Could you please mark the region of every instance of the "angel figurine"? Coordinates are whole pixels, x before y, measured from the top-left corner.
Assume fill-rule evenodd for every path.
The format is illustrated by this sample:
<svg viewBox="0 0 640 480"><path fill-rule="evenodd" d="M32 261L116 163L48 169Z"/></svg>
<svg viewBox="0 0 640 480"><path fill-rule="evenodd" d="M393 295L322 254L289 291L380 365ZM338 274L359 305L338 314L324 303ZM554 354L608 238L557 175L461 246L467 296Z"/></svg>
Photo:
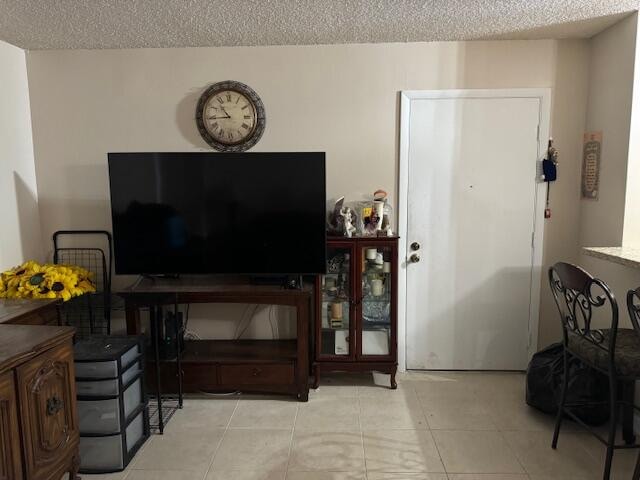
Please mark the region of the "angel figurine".
<svg viewBox="0 0 640 480"><path fill-rule="evenodd" d="M345 197L343 196L336 200L333 210L329 213L327 225L327 229L329 234L334 235L345 235L344 220L344 216L342 212Z"/></svg>
<svg viewBox="0 0 640 480"><path fill-rule="evenodd" d="M343 220L344 231L344 235L351 238L356 231L356 227L354 225L354 220L353 216L352 209L347 206L341 208L340 213Z"/></svg>

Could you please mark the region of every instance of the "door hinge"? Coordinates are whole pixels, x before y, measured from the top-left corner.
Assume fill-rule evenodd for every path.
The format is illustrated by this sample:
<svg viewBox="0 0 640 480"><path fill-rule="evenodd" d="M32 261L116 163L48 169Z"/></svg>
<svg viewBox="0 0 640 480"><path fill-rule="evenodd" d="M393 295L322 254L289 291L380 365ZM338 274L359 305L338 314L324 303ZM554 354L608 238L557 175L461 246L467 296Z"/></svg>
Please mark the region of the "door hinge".
<svg viewBox="0 0 640 480"><path fill-rule="evenodd" d="M540 126L538 123L537 128L536 137L539 142L540 139Z"/></svg>
<svg viewBox="0 0 640 480"><path fill-rule="evenodd" d="M535 236L535 232L532 232L531 237L531 246L532 250L534 248Z"/></svg>

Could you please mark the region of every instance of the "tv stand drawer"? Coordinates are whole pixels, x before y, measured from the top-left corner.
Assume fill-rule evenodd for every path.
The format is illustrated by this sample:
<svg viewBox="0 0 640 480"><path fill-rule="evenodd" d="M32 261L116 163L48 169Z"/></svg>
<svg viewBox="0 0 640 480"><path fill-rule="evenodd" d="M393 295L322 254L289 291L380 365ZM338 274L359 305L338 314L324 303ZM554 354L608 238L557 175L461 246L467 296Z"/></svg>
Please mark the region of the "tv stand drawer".
<svg viewBox="0 0 640 480"><path fill-rule="evenodd" d="M295 369L293 363L283 363L277 364L259 363L253 364L219 365L221 385L260 385L271 384L286 385L295 383Z"/></svg>

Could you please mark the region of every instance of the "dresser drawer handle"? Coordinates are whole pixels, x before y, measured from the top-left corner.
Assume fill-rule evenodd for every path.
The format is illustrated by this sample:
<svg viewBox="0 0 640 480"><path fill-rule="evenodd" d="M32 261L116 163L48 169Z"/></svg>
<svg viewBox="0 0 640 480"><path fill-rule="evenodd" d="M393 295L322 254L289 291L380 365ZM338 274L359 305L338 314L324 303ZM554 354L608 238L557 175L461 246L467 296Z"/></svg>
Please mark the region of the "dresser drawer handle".
<svg viewBox="0 0 640 480"><path fill-rule="evenodd" d="M57 397L55 396L53 397L48 399L46 403L47 415L52 416L62 409L63 405L63 401Z"/></svg>
<svg viewBox="0 0 640 480"><path fill-rule="evenodd" d="M260 375L262 373L262 369L258 368L254 368L252 374L252 376L256 377Z"/></svg>

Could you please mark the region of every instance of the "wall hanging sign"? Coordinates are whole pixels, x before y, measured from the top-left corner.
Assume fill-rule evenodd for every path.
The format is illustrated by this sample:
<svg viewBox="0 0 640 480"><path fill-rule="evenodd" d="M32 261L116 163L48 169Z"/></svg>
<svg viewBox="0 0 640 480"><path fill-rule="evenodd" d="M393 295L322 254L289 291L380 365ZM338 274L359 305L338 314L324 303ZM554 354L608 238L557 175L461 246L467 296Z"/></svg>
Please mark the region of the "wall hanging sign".
<svg viewBox="0 0 640 480"><path fill-rule="evenodd" d="M588 132L584 134L583 143L582 187L582 197L597 200L599 192L599 182L600 166L602 146L602 132Z"/></svg>

